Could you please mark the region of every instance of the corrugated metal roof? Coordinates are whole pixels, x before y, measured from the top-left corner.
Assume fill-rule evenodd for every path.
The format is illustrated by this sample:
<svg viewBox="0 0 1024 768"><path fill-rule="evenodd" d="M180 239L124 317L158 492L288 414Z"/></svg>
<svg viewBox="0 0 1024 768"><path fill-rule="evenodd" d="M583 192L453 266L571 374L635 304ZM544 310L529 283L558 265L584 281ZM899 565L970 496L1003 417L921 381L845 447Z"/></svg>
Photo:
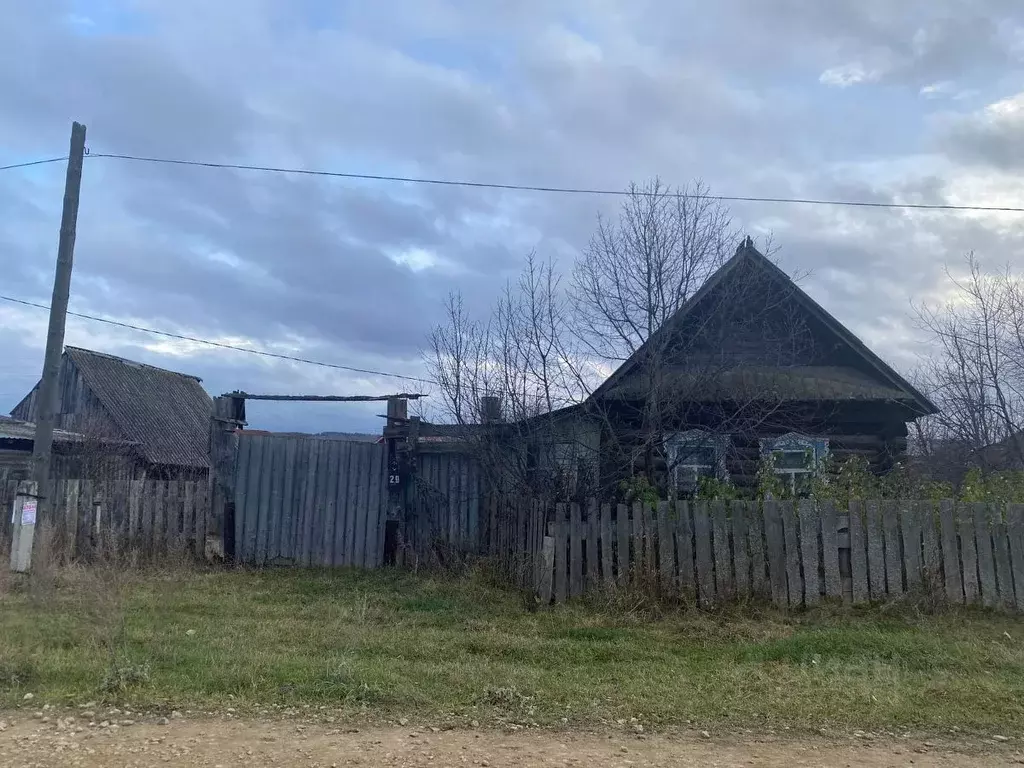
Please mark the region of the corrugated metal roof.
<svg viewBox="0 0 1024 768"><path fill-rule="evenodd" d="M125 437L138 443L143 457L150 463L197 468L209 468L208 447L212 399L202 386L199 378L80 348L67 347L65 353L79 370L86 383L107 410Z"/></svg>

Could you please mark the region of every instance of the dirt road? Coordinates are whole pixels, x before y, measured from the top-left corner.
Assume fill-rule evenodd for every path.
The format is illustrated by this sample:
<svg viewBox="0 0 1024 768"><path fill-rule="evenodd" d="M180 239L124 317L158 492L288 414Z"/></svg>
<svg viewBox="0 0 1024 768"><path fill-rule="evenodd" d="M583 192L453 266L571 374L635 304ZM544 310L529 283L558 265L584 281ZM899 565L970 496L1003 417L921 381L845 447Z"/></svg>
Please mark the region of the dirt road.
<svg viewBox="0 0 1024 768"><path fill-rule="evenodd" d="M679 737L570 733L528 730L515 733L468 730L439 731L413 726L359 729L306 725L283 720L187 719L161 720L151 717L138 722L113 718L90 725L88 719L69 720L55 712L52 717L0 716L0 766L25 768L187 766L231 768L238 766L376 767L393 766L513 766L525 768L533 766L774 766L792 768L803 766L997 766L1024 762L1024 753L1015 741L985 743L984 739L958 745L894 739L861 744L856 738L843 743L814 738L800 741L697 733Z"/></svg>

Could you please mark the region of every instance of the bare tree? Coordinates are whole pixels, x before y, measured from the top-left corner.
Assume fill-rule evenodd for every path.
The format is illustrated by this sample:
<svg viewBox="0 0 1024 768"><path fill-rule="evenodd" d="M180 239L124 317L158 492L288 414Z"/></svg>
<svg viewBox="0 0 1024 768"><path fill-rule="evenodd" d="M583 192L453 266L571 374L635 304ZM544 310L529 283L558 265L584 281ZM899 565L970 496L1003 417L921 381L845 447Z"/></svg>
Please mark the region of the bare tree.
<svg viewBox="0 0 1024 768"><path fill-rule="evenodd" d="M595 356L613 362L622 362L640 348L729 257L736 240L728 210L708 196L708 189L700 182L675 191L656 179L641 186L631 184L617 220L598 217L597 230L575 268L572 297L581 334Z"/></svg>
<svg viewBox="0 0 1024 768"><path fill-rule="evenodd" d="M467 423L467 397L500 396L507 421L500 444L532 445L532 455L512 452L500 458L513 467L508 473L531 485L536 479L538 465L569 467L576 487L584 464L602 477L613 478L644 472L654 482L655 465L664 466L663 446L668 432L709 425L732 432L750 431L778 416L785 397L779 381L743 371L755 353L766 369L794 361L806 347L806 333L787 301L791 287L774 291L756 278L735 280L707 296L708 307L686 327L683 339L668 323L735 251L736 239L727 210L710 197L702 183L674 191L656 180L641 186L632 185L616 220L599 217L596 232L573 270L571 283L566 289L555 265L530 253L518 280L508 283L486 324L468 320L460 302L449 301L446 323L431 334L428 361L456 423ZM642 349L639 367L612 398L589 398L612 369ZM543 416L584 401L590 422L600 422L600 432L573 431L574 420ZM596 444L600 446L602 467L597 467Z"/></svg>
<svg viewBox="0 0 1024 768"><path fill-rule="evenodd" d="M977 453L987 446L1006 440L1007 457L1019 465L1024 465L1024 448L1016 438L1024 425L1024 287L1008 269L995 273L985 273L972 252L967 257L967 275L959 280L946 270L956 292L953 299L939 307L924 305L917 308L918 322L937 344L937 353L925 358L922 375L942 411L936 421L943 439L968 445L984 464L985 452Z"/></svg>
<svg viewBox="0 0 1024 768"><path fill-rule="evenodd" d="M490 345L489 328L468 315L462 295L454 291L446 300L444 321L433 328L428 338L428 348L424 356L426 367L438 385L443 416L458 424L474 423L479 415L479 402L487 387L489 368L488 354Z"/></svg>
<svg viewBox="0 0 1024 768"><path fill-rule="evenodd" d="M704 312L684 330L667 328L673 317L733 254L738 241L728 210L699 182L675 191L656 179L642 186L632 185L615 221L599 217L597 231L574 269L572 297L580 337L592 356L613 367L634 356L634 393L595 405L609 423L608 435L619 442L619 474L641 471L654 481L654 465L665 460L662 449L669 434L690 427L703 427L733 434L751 432L775 418L785 422L779 411L784 400L779 377L767 378L742 369L757 357L764 369L793 363L809 344L809 335L787 301L792 287L777 289L755 282L734 281L706 298L713 311ZM609 428L614 407L620 425L624 418L635 423L631 432ZM622 413L632 405L635 414Z"/></svg>

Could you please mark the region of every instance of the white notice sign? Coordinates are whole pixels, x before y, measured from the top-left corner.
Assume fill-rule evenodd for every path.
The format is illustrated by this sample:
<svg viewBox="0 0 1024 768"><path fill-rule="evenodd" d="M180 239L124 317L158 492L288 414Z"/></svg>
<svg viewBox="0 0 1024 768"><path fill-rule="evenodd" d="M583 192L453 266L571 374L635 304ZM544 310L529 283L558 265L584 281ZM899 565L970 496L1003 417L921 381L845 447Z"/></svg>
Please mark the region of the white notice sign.
<svg viewBox="0 0 1024 768"><path fill-rule="evenodd" d="M22 510L22 526L35 525L36 519L37 502L33 499L29 500L25 500Z"/></svg>

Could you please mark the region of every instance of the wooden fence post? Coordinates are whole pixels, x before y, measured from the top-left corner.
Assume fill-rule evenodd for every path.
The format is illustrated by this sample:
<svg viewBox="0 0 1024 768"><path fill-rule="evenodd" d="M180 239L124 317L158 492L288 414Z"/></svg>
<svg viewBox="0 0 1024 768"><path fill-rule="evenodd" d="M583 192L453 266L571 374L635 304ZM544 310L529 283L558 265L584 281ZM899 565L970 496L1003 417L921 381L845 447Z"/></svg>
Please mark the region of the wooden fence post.
<svg viewBox="0 0 1024 768"><path fill-rule="evenodd" d="M549 523L543 539L542 548L539 559L539 575L537 588L541 604L546 606L550 604L553 594L553 581L555 553L554 523Z"/></svg>
<svg viewBox="0 0 1024 768"><path fill-rule="evenodd" d="M210 474L211 496L210 513L213 530L220 534L224 556L227 561L233 561L235 554L234 491L238 444L238 430L245 422L245 401L243 397L230 395L215 397L210 428Z"/></svg>

